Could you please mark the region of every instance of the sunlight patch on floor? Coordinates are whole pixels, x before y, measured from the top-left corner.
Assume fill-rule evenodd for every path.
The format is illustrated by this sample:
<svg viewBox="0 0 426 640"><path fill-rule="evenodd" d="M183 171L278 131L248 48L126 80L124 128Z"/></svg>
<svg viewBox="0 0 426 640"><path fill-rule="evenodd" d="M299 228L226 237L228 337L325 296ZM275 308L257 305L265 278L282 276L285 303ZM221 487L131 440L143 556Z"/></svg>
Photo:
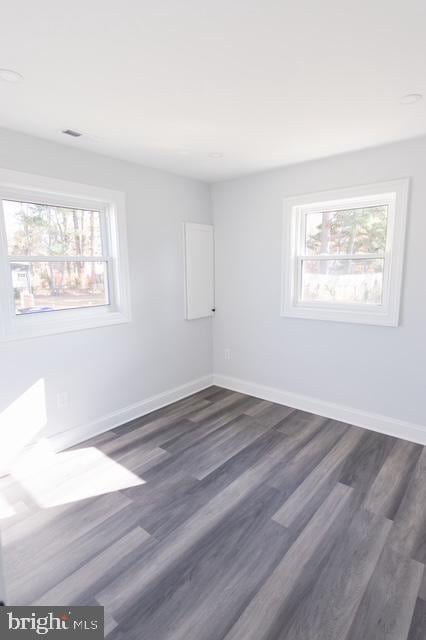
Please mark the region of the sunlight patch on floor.
<svg viewBox="0 0 426 640"><path fill-rule="evenodd" d="M42 441L20 457L19 461L13 466L11 474L25 489L41 507L46 508L61 505L128 488L145 484L145 481L94 447L90 447L58 453L53 452L46 441Z"/></svg>

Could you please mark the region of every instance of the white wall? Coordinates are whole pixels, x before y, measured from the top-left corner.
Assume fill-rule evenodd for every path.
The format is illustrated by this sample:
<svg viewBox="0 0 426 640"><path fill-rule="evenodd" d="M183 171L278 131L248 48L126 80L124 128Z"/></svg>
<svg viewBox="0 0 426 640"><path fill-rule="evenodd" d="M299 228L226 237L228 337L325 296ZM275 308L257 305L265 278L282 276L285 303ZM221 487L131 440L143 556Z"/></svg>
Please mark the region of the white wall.
<svg viewBox="0 0 426 640"><path fill-rule="evenodd" d="M50 436L64 431L95 423L111 412L118 412L132 404L211 373L211 319L203 319L189 322L184 320L182 222L186 220L205 223L210 222L209 190L206 184L150 169L8 131L0 130L0 167L125 191L126 198L133 322L128 324L0 344L0 413L20 398L25 391L40 379L44 379L47 416L46 434ZM69 393L69 407L61 409L57 407L56 394L63 391ZM2 438L10 438L12 434L1 434Z"/></svg>
<svg viewBox="0 0 426 640"><path fill-rule="evenodd" d="M216 241L216 315L214 323L214 369L216 373L376 414L426 426L425 375L426 349L426 139L418 139L266 172L214 185L212 193ZM408 225L405 275L403 282L401 325L397 328L391 328L286 318L280 317L280 273L282 213L284 196L406 177L412 177ZM231 348L231 359L226 361L224 351Z"/></svg>
<svg viewBox="0 0 426 640"><path fill-rule="evenodd" d="M426 231L426 182L423 175L426 164L426 139L420 139L280 169L214 185L211 189L216 237L216 316L214 320L214 362L212 367L211 319L184 321L182 220L210 223L209 188L205 184L0 129L0 167L122 190L126 193L133 320L130 324L0 344L0 414L40 380L45 380L40 402L46 403L47 425L42 434L72 434L83 438L87 428L98 430L109 427L107 416L118 424L129 404L135 416L150 407L143 400L214 373L421 425L426 425L426 407L424 400L426 351L425 245ZM282 198L287 195L405 177L412 177L401 321L398 329L283 318L279 316ZM69 392L69 408L57 408L56 393ZM225 360L224 349L231 348L231 360Z"/></svg>

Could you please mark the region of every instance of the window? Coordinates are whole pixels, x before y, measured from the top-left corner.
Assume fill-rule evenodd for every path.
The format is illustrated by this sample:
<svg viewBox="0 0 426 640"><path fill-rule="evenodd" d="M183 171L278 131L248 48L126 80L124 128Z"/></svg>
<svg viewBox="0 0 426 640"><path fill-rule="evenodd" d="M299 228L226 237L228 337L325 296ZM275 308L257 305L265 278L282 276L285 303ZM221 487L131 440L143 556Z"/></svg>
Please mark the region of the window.
<svg viewBox="0 0 426 640"><path fill-rule="evenodd" d="M399 180L386 183L290 198L286 198L284 215L282 315L295 317L397 326L398 322L408 188L408 180Z"/></svg>
<svg viewBox="0 0 426 640"><path fill-rule="evenodd" d="M0 310L1 334L3 338L28 337L122 322L129 320L129 300L126 265L123 195L117 192L0 170L0 191L1 291Z"/></svg>

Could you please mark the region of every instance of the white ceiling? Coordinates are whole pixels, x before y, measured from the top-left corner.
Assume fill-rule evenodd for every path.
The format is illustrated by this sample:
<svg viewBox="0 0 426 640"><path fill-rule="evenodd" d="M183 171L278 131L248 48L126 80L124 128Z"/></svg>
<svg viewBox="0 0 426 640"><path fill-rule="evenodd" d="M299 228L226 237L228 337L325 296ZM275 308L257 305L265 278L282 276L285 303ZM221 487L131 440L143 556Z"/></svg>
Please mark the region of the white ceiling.
<svg viewBox="0 0 426 640"><path fill-rule="evenodd" d="M56 141L211 181L426 133L426 2L422 0L35 0L0 0L0 67L14 69L25 76L20 84L0 82L0 126ZM400 105L400 96L415 92L425 93L425 99L413 105ZM59 132L66 128L78 129L88 134L74 141ZM209 158L211 152L224 153L223 158Z"/></svg>

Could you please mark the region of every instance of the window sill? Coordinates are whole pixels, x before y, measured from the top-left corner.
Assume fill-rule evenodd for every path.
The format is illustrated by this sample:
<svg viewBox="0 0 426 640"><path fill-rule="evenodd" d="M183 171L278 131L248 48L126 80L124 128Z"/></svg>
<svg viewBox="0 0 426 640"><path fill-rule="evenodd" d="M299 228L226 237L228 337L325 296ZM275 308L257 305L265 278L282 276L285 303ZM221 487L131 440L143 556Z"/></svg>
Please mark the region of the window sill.
<svg viewBox="0 0 426 640"><path fill-rule="evenodd" d="M301 305L284 308L281 311L281 316L292 318L307 319L323 321L344 322L349 323L396 327L398 326L399 320L397 311L380 311L376 306L370 309L360 308L347 308L349 307L339 308L336 306L305 306Z"/></svg>
<svg viewBox="0 0 426 640"><path fill-rule="evenodd" d="M116 325L130 322L130 317L125 313L118 311L106 311L102 308L102 312L94 312L89 309L87 314L80 310L76 313L69 311L52 312L39 317L31 316L19 316L10 321L9 325L5 327L0 337L1 342L28 339L58 334ZM56 313L61 314L72 314L72 317L68 316L59 318L52 315Z"/></svg>

